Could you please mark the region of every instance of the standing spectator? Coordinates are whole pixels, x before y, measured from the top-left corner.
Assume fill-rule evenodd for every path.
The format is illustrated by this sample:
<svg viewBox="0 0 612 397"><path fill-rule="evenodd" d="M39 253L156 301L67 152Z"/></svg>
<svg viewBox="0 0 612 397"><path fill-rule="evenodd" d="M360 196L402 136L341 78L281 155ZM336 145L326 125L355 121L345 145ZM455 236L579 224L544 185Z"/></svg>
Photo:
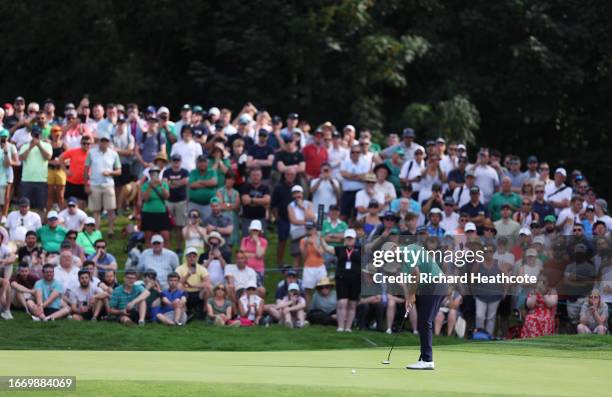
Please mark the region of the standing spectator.
<svg viewBox="0 0 612 397"><path fill-rule="evenodd" d="M338 303L337 304L337 315L338 325L337 332L352 332L351 329L359 300L361 291L361 254L360 247L355 246L357 235L354 229L347 229L344 233L344 245L340 247L335 247L333 251L338 259L336 278Z"/></svg>
<svg viewBox="0 0 612 397"><path fill-rule="evenodd" d="M383 164L386 165L390 173L389 180L393 185L395 187L396 195L399 195L401 191L401 187L400 172L404 163L404 159L405 153L403 148L399 147L393 151L390 159L384 160Z"/></svg>
<svg viewBox="0 0 612 397"><path fill-rule="evenodd" d="M216 194L218 183L218 172L209 168L207 158L201 154L197 159L197 165L196 169L192 170L189 175L189 196L188 210L190 211L194 209L198 210L202 218L206 218L211 214L210 201Z"/></svg>
<svg viewBox="0 0 612 397"><path fill-rule="evenodd" d="M327 148L329 164L331 168L332 177L340 181L342 178L340 171L341 164L349 158L349 149L342 146L341 136L337 131L333 131L332 136L331 146Z"/></svg>
<svg viewBox="0 0 612 397"><path fill-rule="evenodd" d="M0 133L0 203L2 207L1 218L1 223L6 225L6 220L9 212L10 202L13 195L14 177L14 167L19 166L19 156L15 145L9 141L9 133L7 129L1 128Z"/></svg>
<svg viewBox="0 0 612 397"><path fill-rule="evenodd" d="M539 215L533 210L532 205L532 201L531 197L524 196L521 205L520 209L513 214L513 219L522 227L528 228L533 223L539 225Z"/></svg>
<svg viewBox="0 0 612 397"><path fill-rule="evenodd" d="M305 163L305 172L309 181L320 176L322 165L328 161L328 153L326 148L325 148L322 129L317 129L314 135L314 139L312 143L306 145L302 151Z"/></svg>
<svg viewBox="0 0 612 397"><path fill-rule="evenodd" d="M59 281L54 280L54 266L46 263L43 267L43 278L37 281L34 286L33 300L27 300L27 308L32 317L33 321L46 321L58 319L67 316L70 312L70 307L66 306L62 308L61 297L64 292L64 288Z"/></svg>
<svg viewBox="0 0 612 397"><path fill-rule="evenodd" d="M84 137L93 140L94 135L91 128L87 123L83 123L78 117L76 110L68 110L66 113L66 124L62 128L64 141L68 150L74 149L79 147Z"/></svg>
<svg viewBox="0 0 612 397"><path fill-rule="evenodd" d="M274 151L271 146L269 146L267 142L269 132L265 129L258 129L258 138L256 143L248 149L246 166L250 168L257 167L262 168L262 179L264 183L269 185L271 176L271 171L274 160Z"/></svg>
<svg viewBox="0 0 612 397"><path fill-rule="evenodd" d="M220 201L221 208L224 214L232 220L233 227L231 236L227 243L233 246L239 242L241 230L239 215L241 201L239 192L234 187L236 176L232 172L228 172L225 177L225 185L217 191L217 197Z"/></svg>
<svg viewBox="0 0 612 397"><path fill-rule="evenodd" d="M375 190L382 193L384 197L383 210L388 210L391 202L397 197L395 188L392 183L388 181L391 173L390 169L384 164L378 164L374 169L374 173L376 176L376 181Z"/></svg>
<svg viewBox="0 0 612 397"><path fill-rule="evenodd" d="M157 117L159 121L159 134L164 137L166 141L166 145L165 150L168 157L170 157L173 146L177 141L177 133L174 122L169 120L170 116L170 112L168 108L162 105L157 112Z"/></svg>
<svg viewBox="0 0 612 397"><path fill-rule="evenodd" d="M489 165L489 152L487 148L483 148L479 151L477 163L469 169L474 173L475 179L475 185L479 187L482 193L484 204L488 203L499 184L499 176L497 172L493 167Z"/></svg>
<svg viewBox="0 0 612 397"><path fill-rule="evenodd" d="M577 332L580 334L589 334L591 333L603 335L607 334L607 326L609 313L608 310L608 305L602 301L600 292L595 288L590 294L583 304L580 311L580 322L577 327Z"/></svg>
<svg viewBox="0 0 612 397"><path fill-rule="evenodd" d="M124 277L124 284L116 287L112 293L109 304L110 314L117 317L118 321L123 324L133 324L137 322L139 326L145 325L145 319L147 308L146 300L151 293L141 284L135 284L137 277L136 271L126 270Z"/></svg>
<svg viewBox="0 0 612 397"><path fill-rule="evenodd" d="M538 217L540 226L544 226L544 220L547 216L556 214L553 206L544 199L545 195L545 185L540 183L536 184L534 188L535 196L534 200L532 204L532 211L538 214Z"/></svg>
<svg viewBox="0 0 612 397"><path fill-rule="evenodd" d="M113 103L108 103L106 106L106 112L105 110L106 117L97 123L96 130L98 137L106 135L107 136L112 136L116 127L117 123L118 115L117 105Z"/></svg>
<svg viewBox="0 0 612 397"><path fill-rule="evenodd" d="M570 202L570 206L560 211L557 219L556 226L560 233L565 236L569 236L573 234L573 227L577 224L581 224L581 217L583 205L583 198L578 195L573 195Z"/></svg>
<svg viewBox="0 0 612 397"><path fill-rule="evenodd" d="M189 104L185 104L181 107L180 116L180 120L175 122L175 130L179 132L181 140L182 138L183 126L188 126L191 124L192 110L191 106ZM194 168L195 166L195 160L194 162Z"/></svg>
<svg viewBox="0 0 612 397"><path fill-rule="evenodd" d="M306 229L306 236L299 242L299 246L304 263L303 274L303 286L306 290L306 294L307 302L310 302L313 290L318 282L324 277L327 277L327 270L325 266L324 253L327 252L332 253L333 249L326 244L325 241L316 230L314 222L308 220L305 225Z"/></svg>
<svg viewBox="0 0 612 397"><path fill-rule="evenodd" d="M59 224L58 212L54 211L49 211L47 214L47 224L41 227L38 231L38 236L41 242L43 248L47 253L60 251L60 245L64 240L68 230Z"/></svg>
<svg viewBox="0 0 612 397"><path fill-rule="evenodd" d="M205 223L207 233L210 237L210 233L217 232L222 236L224 242L231 238L233 230L232 220L221 211L221 205L220 200L216 197L211 198L211 215L207 218L202 220L204 225ZM231 245L227 244L224 244L219 247L226 262L231 262Z"/></svg>
<svg viewBox="0 0 612 397"><path fill-rule="evenodd" d="M424 149L421 147L417 147L414 151L412 158L404 163L400 171L400 175L399 175L401 182L405 185L411 185L414 192L414 198L419 198L420 182L423 172L426 167L426 163L424 159Z"/></svg>
<svg viewBox="0 0 612 397"><path fill-rule="evenodd" d="M301 250L299 247L300 240L305 237L307 233L305 225L309 222L315 223L314 222L316 218L315 211L312 202L303 199L303 188L299 185L294 185L291 189L291 194L293 199L287 207L287 213L290 224L289 233L291 240L291 254L294 258L294 266L299 268L301 260Z"/></svg>
<svg viewBox="0 0 612 397"><path fill-rule="evenodd" d="M96 252L95 245L95 241L102 239L102 233L96 229L96 224L95 219L91 217L87 217L84 222L84 226L83 230L79 232L77 236L76 243L81 246L87 255L91 255Z"/></svg>
<svg viewBox="0 0 612 397"><path fill-rule="evenodd" d="M472 186L468 189L466 183L466 188L469 194L469 201L464 205L460 207L460 213L467 214L468 218L467 222L471 222L475 224L479 230L480 234L481 234L487 214L487 211L484 205L482 204L480 190L477 186ZM469 180L473 178L468 178Z"/></svg>
<svg viewBox="0 0 612 397"><path fill-rule="evenodd" d="M60 157L60 164L66 175L66 181L65 196L70 197L76 197L79 201L79 207L83 209L88 198L88 196L85 190L85 165L88 153L91 143L91 138L85 134L80 140L80 147L75 147L64 152ZM66 162L70 162L67 169Z"/></svg>
<svg viewBox="0 0 612 397"><path fill-rule="evenodd" d="M137 163L135 175L140 175L144 169L150 167L159 153L166 152L166 139L164 135L160 133L158 120L156 116L152 115L147 118L147 126L146 131L140 131L140 134L135 136L135 156Z"/></svg>
<svg viewBox="0 0 612 397"><path fill-rule="evenodd" d="M89 197L89 208L93 213L97 225L100 225L100 217L102 209L107 210L108 220L108 237L114 237L114 227L116 202L113 177L121 176L121 166L119 155L115 151L110 148L110 135L99 135L99 143L98 147L90 150L87 155L84 174L85 190Z"/></svg>
<svg viewBox="0 0 612 397"><path fill-rule="evenodd" d="M364 218L368 212L369 205L374 201L376 201L377 211L380 212L383 208L385 201L384 193L376 189L376 175L369 173L362 178L365 183L365 187L356 193L354 205L357 211L357 215L356 219L359 220Z"/></svg>
<svg viewBox="0 0 612 397"><path fill-rule="evenodd" d="M59 212L58 216L61 224L68 230L73 230L78 232L82 230L84 226L84 222L88 215L82 210L78 208L78 201L76 197L69 197L67 201L67 207Z"/></svg>
<svg viewBox="0 0 612 397"><path fill-rule="evenodd" d="M167 280L168 288L161 292L161 306L159 311L156 316L157 320L164 324L181 326L185 324L187 320L187 315L186 311L187 305L187 296L186 292L179 288L179 275L173 272L168 275Z"/></svg>
<svg viewBox="0 0 612 397"><path fill-rule="evenodd" d="M302 189L296 182L296 170L292 168L288 168L278 184L274 188L271 199L271 207L273 216L276 220L277 226L278 243L276 255L276 263L283 263L287 240L290 238L291 222L289 216L288 209L293 200L292 193L293 187Z"/></svg>
<svg viewBox="0 0 612 397"><path fill-rule="evenodd" d="M182 235L185 242L185 248L193 247L197 249L199 254L200 253L204 252L204 245L206 238L207 233L205 228L200 225L201 221L199 220L201 219L200 214L198 210L194 209L189 212L187 225L182 229Z"/></svg>
<svg viewBox="0 0 612 397"><path fill-rule="evenodd" d="M181 230L187 223L187 188L189 173L182 165L182 155L174 153L171 158L171 167L165 168L162 172L162 179L169 187L169 196L165 203L171 216L174 218L175 222L174 232L178 247L183 247L183 242ZM174 148L183 141L179 141L172 147Z"/></svg>
<svg viewBox="0 0 612 397"><path fill-rule="evenodd" d="M504 172L504 177L508 177L511 182L511 190L516 193L520 192L524 181L527 179L527 176L520 170L521 166L520 158L517 156L511 156L509 163L509 169Z"/></svg>
<svg viewBox="0 0 612 397"><path fill-rule="evenodd" d="M247 265L257 272L257 285L259 296L265 296L265 291L263 285L265 266L264 259L268 245L268 241L263 236L262 223L258 220L253 220L249 226L249 234L244 237L243 238L240 245L240 250L243 251L247 259Z"/></svg>
<svg viewBox="0 0 612 397"><path fill-rule="evenodd" d="M340 211L338 205L333 205L329 207L329 211L328 218L323 221L322 229L321 234L329 246L336 247L341 246L344 240L344 232L348 229L348 225L343 220L339 219Z"/></svg>
<svg viewBox="0 0 612 397"><path fill-rule="evenodd" d="M183 168L190 172L196 168L196 159L203 154L202 147L198 142L194 141L193 136L193 130L189 125L185 125L180 129L181 138L182 139L172 145L171 155L172 159L176 156L182 160L182 168Z"/></svg>
<svg viewBox="0 0 612 397"><path fill-rule="evenodd" d="M572 196L572 188L564 183L568 174L564 168L556 168L554 176L554 181L545 185L545 200L551 204L555 209L555 215L559 215L562 209L569 207Z"/></svg>
<svg viewBox="0 0 612 397"><path fill-rule="evenodd" d="M442 220L439 225L446 231L454 234L454 230L455 231L459 225L459 215L454 211L454 207L455 203L451 196L444 197L444 210L442 216Z"/></svg>
<svg viewBox="0 0 612 397"><path fill-rule="evenodd" d="M361 149L358 144L350 148L350 157L341 164L340 169L340 173L342 177L342 193L340 205L342 218L345 220L352 218L355 213L355 204L357 192L363 189L364 186L363 181L369 170L367 162L361 155Z"/></svg>
<svg viewBox="0 0 612 397"><path fill-rule="evenodd" d="M217 176L217 188L224 186L225 178L226 173L230 171L231 163L229 159L225 157L225 148L222 142L217 142L219 143L215 143L211 150L208 167L212 170L216 172Z"/></svg>
<svg viewBox="0 0 612 397"><path fill-rule="evenodd" d="M306 166L303 154L299 150L291 134L282 133L284 144L281 150L276 152L274 162L274 168L280 173L284 173L287 168L293 168L298 176L298 180L301 180L301 176L305 172Z"/></svg>
<svg viewBox="0 0 612 397"><path fill-rule="evenodd" d="M22 197L30 197L33 209L43 210L46 208L47 198L47 184L48 162L52 157L52 146L47 142L41 140L41 132L37 129L33 129L32 134L32 140L21 147L19 152L22 163L21 191Z"/></svg>
<svg viewBox="0 0 612 397"><path fill-rule="evenodd" d="M187 294L187 309L189 313L192 313L201 318L206 309L203 305L207 291L211 291L211 286L208 274L208 270L203 266L197 263L199 252L195 247L188 247L185 252L185 258L186 262L177 268L176 271L180 277L180 281L182 288Z"/></svg>
<svg viewBox="0 0 612 397"><path fill-rule="evenodd" d="M396 145L387 148L383 150L382 155L385 158L390 158L393 152L397 148L402 148L405 153L405 160L407 161L412 160L414 154L417 148L420 148L424 153L424 148L420 145L414 142L416 136L415 131L411 128L405 128L402 133L402 142Z"/></svg>
<svg viewBox="0 0 612 397"><path fill-rule="evenodd" d="M164 239L161 235L157 234L152 236L151 241L151 247L143 251L138 264L138 270L143 273L147 270L151 269L155 271L158 276L161 288L164 289L168 288L167 281L168 275L176 270L179 265L179 260L177 255L172 251L164 247Z"/></svg>
<svg viewBox="0 0 612 397"><path fill-rule="evenodd" d="M16 241L24 241L27 232L30 231L37 232L42 225L40 216L36 212L30 211L30 200L24 196L18 201L19 209L11 212L8 214L6 225L9 230L10 239Z"/></svg>
<svg viewBox="0 0 612 397"><path fill-rule="evenodd" d="M60 158L65 150L65 145L61 135L61 127L54 125L51 129L51 139L52 155L48 162L48 171L47 182L48 186L47 207L47 211L51 210L52 206L56 203L60 208L64 208L64 195L66 183L66 175L60 164L61 163Z"/></svg>
<svg viewBox="0 0 612 397"><path fill-rule="evenodd" d="M116 193L118 211L122 212L125 208L126 195L128 194L128 190L125 186L134 180L132 169L134 156L135 138L129 133L127 125L127 119L123 116L119 116L117 122L117 126L112 137L112 146L119 156L121 165L121 175L114 178Z"/></svg>
<svg viewBox="0 0 612 397"><path fill-rule="evenodd" d="M141 229L145 234L145 241L149 242L153 233L157 233L161 234L165 241L170 241L170 231L173 227L171 223L165 202L169 197L170 193L168 184L164 181L160 181L159 175L160 171L159 167L154 166L149 169L150 179L143 184L141 189L142 195Z"/></svg>
<svg viewBox="0 0 612 397"><path fill-rule="evenodd" d="M494 222L500 219L500 213L503 205L509 205L513 213L521 208L521 197L516 193L512 191L512 182L510 178L506 176L504 176L501 181L501 190L493 195L488 205L489 210L491 214L491 217Z"/></svg>
<svg viewBox="0 0 612 397"><path fill-rule="evenodd" d="M244 237L249 233L248 229L253 220L258 220L264 224L271 201L270 190L267 186L262 183L262 172L260 168L251 168L249 175L249 182L244 184L241 189L242 217L242 233Z"/></svg>
<svg viewBox="0 0 612 397"><path fill-rule="evenodd" d="M480 330L485 330L489 335L493 336L497 313L497 309L502 297L502 292L500 284L474 284L473 287L476 305L476 328ZM502 272L493 256L495 249L494 245L487 245L484 250L484 262L475 262L471 273L487 277L496 275Z"/></svg>
<svg viewBox="0 0 612 397"><path fill-rule="evenodd" d="M235 176L235 183L236 187L240 188L244 184L247 177L247 156L244 150L244 142L242 139L238 139L233 142L231 149L230 160L231 171Z"/></svg>

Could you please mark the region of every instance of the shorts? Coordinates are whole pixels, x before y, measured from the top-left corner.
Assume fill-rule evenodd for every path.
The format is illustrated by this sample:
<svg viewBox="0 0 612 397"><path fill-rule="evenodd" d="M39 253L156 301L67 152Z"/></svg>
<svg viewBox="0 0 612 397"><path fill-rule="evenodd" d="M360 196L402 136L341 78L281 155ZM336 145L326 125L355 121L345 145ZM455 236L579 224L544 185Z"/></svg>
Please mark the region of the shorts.
<svg viewBox="0 0 612 397"><path fill-rule="evenodd" d="M164 313L159 313L171 321L174 321L174 311L172 310ZM179 320L182 324L185 324L187 321L187 315L184 311Z"/></svg>
<svg viewBox="0 0 612 397"><path fill-rule="evenodd" d="M66 181L66 185L64 194L64 198L67 199L71 197L75 197L80 200L84 201L88 201L88 196L85 191L84 185L82 184L74 184Z"/></svg>
<svg viewBox="0 0 612 397"><path fill-rule="evenodd" d="M7 188L7 187L5 184L4 186L0 186L0 205L4 205L5 203L5 196Z"/></svg>
<svg viewBox="0 0 612 397"><path fill-rule="evenodd" d="M138 323L139 319L139 313L137 309L135 308L134 308L128 313L127 318L128 316L130 320L135 323ZM120 315L115 319L118 321L120 321L122 317L125 317L125 315Z"/></svg>
<svg viewBox="0 0 612 397"><path fill-rule="evenodd" d="M316 285L322 278L327 277L327 271L325 265L314 267L304 267L303 272L303 280L302 284L305 289L314 289Z"/></svg>
<svg viewBox="0 0 612 397"><path fill-rule="evenodd" d="M281 241L285 241L289 239L290 235L290 222L287 220L283 220L285 219L278 218L277 220L277 224L278 240Z"/></svg>
<svg viewBox="0 0 612 397"><path fill-rule="evenodd" d="M131 170L131 164L121 164L121 174L122 175L113 177L115 184L116 187L121 187L133 181L134 178L133 178Z"/></svg>
<svg viewBox="0 0 612 397"><path fill-rule="evenodd" d="M30 201L30 205L32 209L37 209L42 210L46 208L47 200L47 196L48 186L46 182L27 182L21 181L21 197L27 197Z"/></svg>
<svg viewBox="0 0 612 397"><path fill-rule="evenodd" d="M79 313L79 315L83 317L84 320L91 320L93 317L93 312L91 309L90 311L83 313Z"/></svg>
<svg viewBox="0 0 612 397"><path fill-rule="evenodd" d="M187 223L187 201L173 202L166 201L166 205L169 210L171 214L174 218L177 226L184 227Z"/></svg>
<svg viewBox="0 0 612 397"><path fill-rule="evenodd" d="M49 316L58 311L60 309L51 308L49 307L45 307L43 310L45 316Z"/></svg>
<svg viewBox="0 0 612 397"><path fill-rule="evenodd" d="M8 184L12 184L14 181L14 172L13 167L8 167L6 170L7 185Z"/></svg>
<svg viewBox="0 0 612 397"><path fill-rule="evenodd" d="M168 231L172 229L172 225L171 224L167 212L160 213L146 212L141 212L141 230L144 231L158 232L161 231Z"/></svg>
<svg viewBox="0 0 612 397"><path fill-rule="evenodd" d="M64 171L60 169L55 169L49 168L48 171L47 184L50 185L57 185L62 186L66 185L66 175Z"/></svg>
<svg viewBox="0 0 612 397"><path fill-rule="evenodd" d="M90 210L95 212L99 212L103 210L116 210L116 204L115 191L114 186L110 185L106 185L104 186L91 186L91 194L89 195L88 206Z"/></svg>
<svg viewBox="0 0 612 397"><path fill-rule="evenodd" d="M337 299L347 299L353 301L358 301L360 297L361 291L361 281L359 277L347 277L337 276L336 281Z"/></svg>
<svg viewBox="0 0 612 397"><path fill-rule="evenodd" d="M256 283L258 288L263 287L264 285L264 272L258 272L256 271L257 278Z"/></svg>

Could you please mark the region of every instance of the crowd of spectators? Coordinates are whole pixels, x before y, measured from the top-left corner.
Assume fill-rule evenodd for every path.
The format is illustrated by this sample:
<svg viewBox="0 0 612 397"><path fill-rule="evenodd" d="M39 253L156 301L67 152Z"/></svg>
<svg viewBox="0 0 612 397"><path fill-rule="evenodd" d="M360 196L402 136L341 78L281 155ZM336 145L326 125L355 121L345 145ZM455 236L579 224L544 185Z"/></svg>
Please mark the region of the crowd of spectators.
<svg viewBox="0 0 612 397"><path fill-rule="evenodd" d="M559 332L559 320L571 325L570 332L607 333L612 295L612 270L608 205L580 171L551 166L532 154L523 166L520 157L486 148L474 148L472 158L463 142L447 142L443 137L419 143L414 129L384 135L377 143L369 130L347 125L339 128L329 121L313 126L294 112L283 119L248 103L236 114L228 109L184 104L175 118L167 107L92 103L86 96L77 104L68 103L60 113L51 99L40 104L18 97L0 109L0 206L1 318L12 320L12 306L27 312L35 322L69 317L73 320L108 320L142 325L153 321L178 327L194 319L220 326L255 326L276 322L295 329L314 323L336 326L338 332L372 328L393 333L403 315L403 297L387 291L371 295L362 294L361 285L369 280L361 265L362 246L392 235L418 236L429 249L452 247L484 248L487 255L478 270L490 275L498 273L536 275L540 281L537 286L520 286L514 293L486 294L477 288L451 287L435 322L435 332L448 334L483 331L504 336L513 317L522 323L517 335L528 337ZM127 264L117 264L117 252L108 252L108 242L120 233L129 238ZM265 287L273 270L283 271L274 293ZM127 216L131 223L122 232L115 227L116 216ZM276 235L276 252L268 253L272 235ZM418 313L410 312L410 325L414 331ZM285 265L286 253L293 259Z"/></svg>

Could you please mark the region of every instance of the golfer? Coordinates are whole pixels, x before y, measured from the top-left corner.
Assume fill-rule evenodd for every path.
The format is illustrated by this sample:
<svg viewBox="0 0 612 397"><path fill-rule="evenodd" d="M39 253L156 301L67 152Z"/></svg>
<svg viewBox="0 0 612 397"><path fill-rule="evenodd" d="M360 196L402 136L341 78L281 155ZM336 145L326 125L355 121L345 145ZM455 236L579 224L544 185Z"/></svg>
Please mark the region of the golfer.
<svg viewBox="0 0 612 397"><path fill-rule="evenodd" d="M420 356L417 362L406 367L411 370L431 370L435 369L433 358L432 346L433 324L441 303L444 298L447 288L446 284L426 284L418 282L420 273L427 273L434 277L443 273L437 263L425 255L421 255L416 263L404 263L402 266L402 272L413 275L414 283L402 284L405 298L406 311L410 312L416 303L417 317L417 329L419 334L420 344ZM416 244L408 245L408 250L423 250L422 246Z"/></svg>

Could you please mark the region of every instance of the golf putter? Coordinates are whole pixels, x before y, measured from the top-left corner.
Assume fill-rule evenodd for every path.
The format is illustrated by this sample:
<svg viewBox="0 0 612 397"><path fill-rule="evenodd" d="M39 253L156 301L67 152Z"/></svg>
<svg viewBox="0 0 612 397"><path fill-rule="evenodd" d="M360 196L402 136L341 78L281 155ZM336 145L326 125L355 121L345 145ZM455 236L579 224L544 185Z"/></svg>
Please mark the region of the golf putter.
<svg viewBox="0 0 612 397"><path fill-rule="evenodd" d="M390 357L395 345L398 336L400 332L397 332L394 337L387 359L380 363L384 365L388 365L392 362L390 362ZM409 311L407 310L403 318L400 328L400 330L404 328L405 322L409 315Z"/></svg>

